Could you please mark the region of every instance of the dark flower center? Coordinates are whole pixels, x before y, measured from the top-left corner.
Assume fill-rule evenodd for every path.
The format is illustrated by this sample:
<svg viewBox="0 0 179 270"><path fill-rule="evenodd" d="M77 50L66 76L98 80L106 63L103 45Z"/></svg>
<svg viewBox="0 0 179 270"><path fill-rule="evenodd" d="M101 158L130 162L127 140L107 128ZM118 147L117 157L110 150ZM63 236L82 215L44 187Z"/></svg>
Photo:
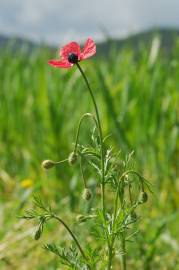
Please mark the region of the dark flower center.
<svg viewBox="0 0 179 270"><path fill-rule="evenodd" d="M78 55L73 53L70 53L68 56L68 60L69 62L74 64L78 62Z"/></svg>

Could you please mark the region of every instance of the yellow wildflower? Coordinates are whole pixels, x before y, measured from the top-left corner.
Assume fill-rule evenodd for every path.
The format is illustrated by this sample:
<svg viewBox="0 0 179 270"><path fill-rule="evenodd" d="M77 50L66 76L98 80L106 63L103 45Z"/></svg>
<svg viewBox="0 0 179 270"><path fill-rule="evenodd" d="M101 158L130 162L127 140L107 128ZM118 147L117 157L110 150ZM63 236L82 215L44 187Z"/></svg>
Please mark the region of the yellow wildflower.
<svg viewBox="0 0 179 270"><path fill-rule="evenodd" d="M27 189L33 186L33 180L28 178L21 181L21 187L25 188L26 189Z"/></svg>

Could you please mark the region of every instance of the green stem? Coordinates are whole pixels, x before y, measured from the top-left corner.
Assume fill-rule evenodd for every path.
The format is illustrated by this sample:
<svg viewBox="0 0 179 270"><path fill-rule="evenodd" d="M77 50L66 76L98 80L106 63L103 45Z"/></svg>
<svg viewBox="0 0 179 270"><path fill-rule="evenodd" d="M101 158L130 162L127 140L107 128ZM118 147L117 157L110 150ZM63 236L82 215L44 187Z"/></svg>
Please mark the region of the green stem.
<svg viewBox="0 0 179 270"><path fill-rule="evenodd" d="M87 150L81 152L81 154L82 156L89 155L96 157L98 159L102 158L100 157L101 156L96 153L92 151L85 151Z"/></svg>
<svg viewBox="0 0 179 270"><path fill-rule="evenodd" d="M113 252L114 240L114 236L113 238L110 245L108 245L108 266L107 270L111 270L113 257L114 256Z"/></svg>
<svg viewBox="0 0 179 270"><path fill-rule="evenodd" d="M85 260L90 270L90 267L88 263L88 260L80 244L79 243L79 242L76 237L68 226L62 219L55 215L53 215L53 218L60 222L66 229L69 233L75 242L81 254Z"/></svg>
<svg viewBox="0 0 179 270"><path fill-rule="evenodd" d="M122 188L120 185L120 181L126 174L127 173L123 173L119 179L119 182L117 187L116 196L114 203L114 210L113 231L115 230L115 226L117 215L118 202L118 198L120 198L121 208L121 209L123 212L123 217L124 215L124 184L122 181L121 185L122 183ZM121 233L121 251L122 249L121 264L122 270L126 270L126 248L125 243L126 245L125 234L125 230L124 228L124 232ZM121 187L121 193L119 196L119 191ZM132 171L127 171L130 172Z"/></svg>
<svg viewBox="0 0 179 270"><path fill-rule="evenodd" d="M115 223L116 221L117 211L118 205L118 201L119 193L120 183L118 183L116 194L116 196L114 202L114 209L113 224L113 232L114 230Z"/></svg>
<svg viewBox="0 0 179 270"><path fill-rule="evenodd" d="M122 257L122 270L126 270L126 241L125 236L126 232L125 231L125 227L124 230L121 234L121 241ZM121 209L123 214L122 213L123 218L125 216L124 203L125 205L124 196L124 182L122 182L120 198L121 205ZM124 174L121 177L122 180L122 177L126 176Z"/></svg>
<svg viewBox="0 0 179 270"><path fill-rule="evenodd" d="M101 125L98 109L96 101L87 78L80 65L78 64L80 63L76 63L76 65L78 68L86 84L90 95L93 103L96 115L98 126L99 135L101 148L101 169L102 173L101 178L101 184L102 200L102 204L103 214L104 220L106 220L105 215L105 180L104 163L104 154L103 143L103 139Z"/></svg>
<svg viewBox="0 0 179 270"><path fill-rule="evenodd" d="M76 152L78 143L79 136L81 125L85 117L92 117L95 123L97 128L98 128L98 125L94 116L90 113L85 113L81 118L78 125L78 129L77 130L75 143L74 152Z"/></svg>
<svg viewBox="0 0 179 270"><path fill-rule="evenodd" d="M130 182L128 188L130 201L131 206L132 208L133 203L132 198L131 187Z"/></svg>
<svg viewBox="0 0 179 270"><path fill-rule="evenodd" d="M98 109L96 101L87 78L78 62L77 64L76 64L86 84L94 106L96 116L98 127L99 136L101 149L100 148L101 160L101 191L102 207L104 223L106 231L107 242L108 246L108 270L112 269L111 268L113 255L113 244L114 246L113 238L111 243L108 231L106 220L106 216L105 197L105 171L104 162L105 164L104 155L104 151L103 138L101 124Z"/></svg>
<svg viewBox="0 0 179 270"><path fill-rule="evenodd" d="M111 244L109 245L108 246L108 252L109 256L108 254L109 259L108 264L108 270L110 270L112 265L112 260L114 255L113 252L113 248L115 243L116 235L114 234L116 227L117 210L118 208L118 201L119 193L120 183L118 183L117 191L116 192L116 196L114 202L113 213L114 213L113 215L112 230L113 235L112 236Z"/></svg>
<svg viewBox="0 0 179 270"><path fill-rule="evenodd" d="M108 268L106 269L111 270L112 258L112 250L111 246L108 250L108 259L109 257L108 264Z"/></svg>
<svg viewBox="0 0 179 270"><path fill-rule="evenodd" d="M69 160L67 159L63 159L65 160L58 161L54 161L54 163L55 165L63 163Z"/></svg>
<svg viewBox="0 0 179 270"><path fill-rule="evenodd" d="M87 188L87 185L84 173L82 163L82 156L80 159L80 168L83 181L84 187L85 188Z"/></svg>
<svg viewBox="0 0 179 270"><path fill-rule="evenodd" d="M126 270L127 269L126 262L126 247L125 243L126 245L125 236L125 232L123 232L121 236L121 242L122 256L122 270Z"/></svg>

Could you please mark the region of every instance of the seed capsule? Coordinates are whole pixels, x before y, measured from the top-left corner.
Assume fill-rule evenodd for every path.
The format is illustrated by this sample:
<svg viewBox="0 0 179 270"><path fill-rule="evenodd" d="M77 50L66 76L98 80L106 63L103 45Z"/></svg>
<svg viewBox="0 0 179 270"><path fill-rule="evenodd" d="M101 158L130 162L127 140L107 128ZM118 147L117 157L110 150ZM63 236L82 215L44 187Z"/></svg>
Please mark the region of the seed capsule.
<svg viewBox="0 0 179 270"><path fill-rule="evenodd" d="M89 200L91 199L92 195L92 193L90 189L89 188L85 188L83 192L82 197L83 199L88 201Z"/></svg>
<svg viewBox="0 0 179 270"><path fill-rule="evenodd" d="M142 204L146 202L147 202L148 198L148 196L146 192L142 191L139 196L138 202L140 203L138 204Z"/></svg>
<svg viewBox="0 0 179 270"><path fill-rule="evenodd" d="M55 166L55 162L51 160L44 160L41 165L42 167L43 168L48 170L49 169L50 169Z"/></svg>
<svg viewBox="0 0 179 270"><path fill-rule="evenodd" d="M70 153L70 154L68 158L68 161L70 165L74 165L76 162L78 157L76 153L74 152Z"/></svg>

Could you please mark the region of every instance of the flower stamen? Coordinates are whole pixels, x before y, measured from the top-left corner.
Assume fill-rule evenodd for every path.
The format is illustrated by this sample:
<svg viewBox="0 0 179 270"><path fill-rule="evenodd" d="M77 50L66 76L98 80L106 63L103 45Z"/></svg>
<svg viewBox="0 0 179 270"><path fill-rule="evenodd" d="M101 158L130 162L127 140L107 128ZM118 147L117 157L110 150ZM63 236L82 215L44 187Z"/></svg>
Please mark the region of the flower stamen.
<svg viewBox="0 0 179 270"><path fill-rule="evenodd" d="M78 55L74 53L69 53L68 57L68 61L71 63L76 64L78 61Z"/></svg>

